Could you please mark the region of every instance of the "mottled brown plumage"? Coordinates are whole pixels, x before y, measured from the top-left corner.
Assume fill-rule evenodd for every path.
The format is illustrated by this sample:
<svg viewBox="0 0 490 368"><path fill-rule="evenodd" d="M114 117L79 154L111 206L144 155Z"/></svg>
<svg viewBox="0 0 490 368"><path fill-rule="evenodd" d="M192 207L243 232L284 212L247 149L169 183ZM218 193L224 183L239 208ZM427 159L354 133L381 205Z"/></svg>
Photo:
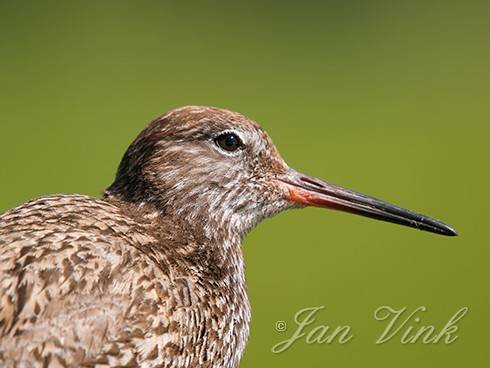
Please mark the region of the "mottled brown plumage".
<svg viewBox="0 0 490 368"><path fill-rule="evenodd" d="M439 222L299 174L288 168L269 138L256 124L239 114L221 109L191 106L174 110L153 121L137 138L125 153L114 182L100 199L77 195L56 195L29 202L0 215L0 367L237 367L247 341L250 310L247 297L241 245L242 236L263 219L289 208L313 205L338 208L451 236L452 229ZM224 148L217 138L234 135Z"/></svg>
<svg viewBox="0 0 490 368"><path fill-rule="evenodd" d="M131 145L123 159L115 182L106 192L102 200L83 196L55 196L34 200L0 216L0 269L1 275L0 344L0 362L6 366L48 366L237 367L246 342L250 317L240 244L243 234L263 217L271 214L288 203L275 204L256 213L260 201L253 201L267 176L288 169L279 157L267 157L275 151L270 141L257 125L238 114L213 108L187 107L171 112L153 121ZM254 159L240 164L239 159L214 147L214 135L230 129L237 130L244 140L258 140L257 144L250 143L247 148ZM271 190L268 197L281 196L283 192ZM235 185L246 179L250 181L246 186Z"/></svg>

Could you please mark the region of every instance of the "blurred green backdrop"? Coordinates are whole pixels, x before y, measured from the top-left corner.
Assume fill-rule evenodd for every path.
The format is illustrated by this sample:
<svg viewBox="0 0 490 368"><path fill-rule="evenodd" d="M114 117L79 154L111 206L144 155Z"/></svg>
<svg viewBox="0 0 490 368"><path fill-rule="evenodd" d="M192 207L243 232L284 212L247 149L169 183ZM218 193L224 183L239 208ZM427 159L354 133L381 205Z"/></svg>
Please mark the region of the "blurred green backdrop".
<svg viewBox="0 0 490 368"><path fill-rule="evenodd" d="M252 335L241 367L359 367L439 367L484 366L490 359L488 336L490 313L488 221L489 159L490 35L488 2L408 1L247 2L81 1L0 1L0 115L1 212L33 197L51 193L80 193L97 195L109 185L125 148L150 119L171 108L187 104L215 105L239 111L263 124L291 167L441 218L456 227L461 235L457 238L447 238L339 213L311 209L286 213L264 223L247 237L245 244L249 290L253 309ZM403 345L396 341L379 346L373 343L385 325L373 319L373 311L380 305L414 308L424 304L428 309L419 324L434 324L440 328L460 307L469 306L469 314L459 323L459 340L451 345ZM298 309L326 305L315 324L351 324L354 338L345 345L307 345L303 339L283 354L273 354L270 347L294 333L293 315ZM289 330L281 333L275 330L276 321L286 321Z"/></svg>

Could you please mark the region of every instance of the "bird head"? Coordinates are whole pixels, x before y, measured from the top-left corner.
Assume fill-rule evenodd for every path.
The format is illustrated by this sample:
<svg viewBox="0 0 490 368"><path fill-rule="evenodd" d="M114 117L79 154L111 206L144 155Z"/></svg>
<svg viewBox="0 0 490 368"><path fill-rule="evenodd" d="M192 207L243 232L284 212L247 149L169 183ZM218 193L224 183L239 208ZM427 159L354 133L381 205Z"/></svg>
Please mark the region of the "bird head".
<svg viewBox="0 0 490 368"><path fill-rule="evenodd" d="M256 123L237 113L217 108L194 106L188 106L173 110L154 120L136 139L127 150L119 167L115 181L106 193L137 205L152 205L163 214L169 214L201 228L209 235L218 229L226 230L243 235L263 219L274 215L287 209L313 206L340 210L445 235L456 235L455 231L447 225L435 219L397 207L388 203L326 182L297 172L289 167L281 157L270 138Z"/></svg>

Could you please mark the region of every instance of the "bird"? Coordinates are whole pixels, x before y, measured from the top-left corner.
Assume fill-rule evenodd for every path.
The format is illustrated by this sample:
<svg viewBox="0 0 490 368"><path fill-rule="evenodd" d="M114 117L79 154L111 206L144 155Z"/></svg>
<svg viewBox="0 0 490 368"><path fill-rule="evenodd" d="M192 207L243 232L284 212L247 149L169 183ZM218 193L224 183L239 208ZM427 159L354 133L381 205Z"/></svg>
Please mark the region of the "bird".
<svg viewBox="0 0 490 368"><path fill-rule="evenodd" d="M30 201L0 215L0 367L238 367L247 342L251 312L248 298L241 242L244 236L260 222L285 210L311 206L340 210L448 236L457 235L454 229L440 221L298 172L287 165L267 134L257 123L238 113L219 108L202 106L186 106L171 110L152 121L135 139L123 156L113 182L99 198L82 195L52 195Z"/></svg>

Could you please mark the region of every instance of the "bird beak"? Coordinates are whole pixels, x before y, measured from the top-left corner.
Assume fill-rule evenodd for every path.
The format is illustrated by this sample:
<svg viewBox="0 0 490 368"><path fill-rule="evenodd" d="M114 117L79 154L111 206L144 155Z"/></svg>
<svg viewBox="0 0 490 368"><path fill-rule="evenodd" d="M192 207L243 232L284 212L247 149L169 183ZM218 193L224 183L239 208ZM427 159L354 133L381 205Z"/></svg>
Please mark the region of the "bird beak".
<svg viewBox="0 0 490 368"><path fill-rule="evenodd" d="M456 236L457 232L452 228L444 223L421 214L410 211L393 205L378 199L343 188L312 177L301 174L293 170L290 170L278 180L286 191L288 200L306 206L311 206L334 209L352 213L380 220L394 223L447 236Z"/></svg>

